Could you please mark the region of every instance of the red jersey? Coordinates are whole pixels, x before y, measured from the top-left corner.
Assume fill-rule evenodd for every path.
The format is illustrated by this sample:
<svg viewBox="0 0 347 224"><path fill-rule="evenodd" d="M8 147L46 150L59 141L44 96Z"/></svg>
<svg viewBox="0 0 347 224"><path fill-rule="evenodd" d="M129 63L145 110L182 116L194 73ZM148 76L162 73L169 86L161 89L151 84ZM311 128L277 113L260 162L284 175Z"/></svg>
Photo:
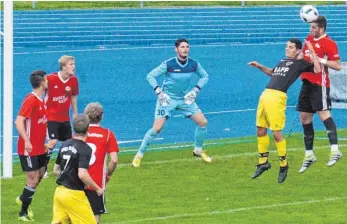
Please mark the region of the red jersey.
<svg viewBox="0 0 347 224"><path fill-rule="evenodd" d="M333 61L340 60L340 56L339 55L337 46L335 42L326 34L321 37L316 39L311 35L309 35L306 39L306 41L309 41L312 45L318 57ZM309 81L314 84L316 84L322 86L330 87L330 81L328 75L328 67L324 65L322 65L322 72L318 74L317 73L307 72L302 73L301 79L305 79ZM310 55L310 53L305 43L303 50L304 54L304 59L310 62L311 62Z"/></svg>
<svg viewBox="0 0 347 224"><path fill-rule="evenodd" d="M18 155L26 155L35 156L45 154L45 148L44 146L46 138L47 121L46 116L46 107L43 100L38 96L32 92L25 97L18 115L26 118L25 122L25 126L26 132L29 138L32 145L32 151L29 155L25 150L25 146L23 138L19 136L17 148Z"/></svg>
<svg viewBox="0 0 347 224"><path fill-rule="evenodd" d="M59 72L58 72L47 75L48 85L48 89L47 94L45 99L47 107L47 117L48 121L53 121L64 122L70 120L69 113L71 101L71 96L80 94L79 93L78 81L75 76L71 76L66 80L61 79Z"/></svg>
<svg viewBox="0 0 347 224"><path fill-rule="evenodd" d="M91 177L100 187L105 188L105 182L107 169L106 164L107 159L106 154L114 152L119 152L119 149L116 138L113 132L98 125L91 124L89 127L87 140L86 141L88 145L92 148L93 152L91 157L88 171ZM92 190L92 187L87 189Z"/></svg>

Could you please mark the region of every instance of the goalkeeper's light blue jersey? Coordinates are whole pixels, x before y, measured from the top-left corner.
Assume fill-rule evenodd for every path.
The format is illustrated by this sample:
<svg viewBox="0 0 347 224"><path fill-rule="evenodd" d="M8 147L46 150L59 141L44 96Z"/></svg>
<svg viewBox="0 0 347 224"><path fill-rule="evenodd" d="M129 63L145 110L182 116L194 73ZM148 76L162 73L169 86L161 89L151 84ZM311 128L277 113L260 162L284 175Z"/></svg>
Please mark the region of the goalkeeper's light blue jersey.
<svg viewBox="0 0 347 224"><path fill-rule="evenodd" d="M147 79L150 84L153 88L157 87L158 85L156 78L161 76L165 74L165 78L163 82L162 88L165 93L168 94L171 99L177 99L175 100L183 99L186 93L190 91L190 82L193 75L196 74L201 78L198 81L197 85L201 88L207 83L209 78L207 72L203 68L199 62L193 59L188 58L185 64L183 65L178 61L177 57L175 57L165 61L160 65L154 69L147 75Z"/></svg>

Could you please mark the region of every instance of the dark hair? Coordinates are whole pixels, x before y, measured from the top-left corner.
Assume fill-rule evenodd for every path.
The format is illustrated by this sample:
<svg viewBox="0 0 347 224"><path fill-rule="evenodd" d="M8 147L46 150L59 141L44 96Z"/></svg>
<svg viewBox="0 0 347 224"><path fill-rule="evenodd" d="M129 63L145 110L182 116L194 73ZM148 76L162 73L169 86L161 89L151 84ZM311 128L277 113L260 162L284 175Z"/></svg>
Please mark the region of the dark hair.
<svg viewBox="0 0 347 224"><path fill-rule="evenodd" d="M317 24L319 28L324 28L324 31L326 31L327 25L327 21L325 17L323 16L318 16L318 18L312 23L316 23Z"/></svg>
<svg viewBox="0 0 347 224"><path fill-rule="evenodd" d="M73 121L73 128L75 132L75 135L86 135L89 127L90 121L88 116L84 114L79 114Z"/></svg>
<svg viewBox="0 0 347 224"><path fill-rule="evenodd" d="M46 72L42 70L35 70L37 71L33 71L30 76L30 82L33 88L35 89L39 87L40 87L40 86L44 79L44 77L46 74Z"/></svg>
<svg viewBox="0 0 347 224"><path fill-rule="evenodd" d="M181 39L177 39L175 42L175 46L176 48L179 47L182 42L184 42L188 44L189 44L188 40L183 38Z"/></svg>
<svg viewBox="0 0 347 224"><path fill-rule="evenodd" d="M288 40L289 42L294 43L297 49L302 49L302 42L298 39L296 38L292 38Z"/></svg>

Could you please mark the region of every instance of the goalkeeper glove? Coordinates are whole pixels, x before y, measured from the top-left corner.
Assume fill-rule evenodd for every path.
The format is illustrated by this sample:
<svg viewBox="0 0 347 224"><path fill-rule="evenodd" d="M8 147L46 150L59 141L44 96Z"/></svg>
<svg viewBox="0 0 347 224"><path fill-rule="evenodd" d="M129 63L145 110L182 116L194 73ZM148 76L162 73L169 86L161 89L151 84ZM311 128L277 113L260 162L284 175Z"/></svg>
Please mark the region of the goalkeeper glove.
<svg viewBox="0 0 347 224"><path fill-rule="evenodd" d="M171 99L170 98L167 94L163 92L161 88L157 86L154 90L158 97L159 102L161 106L166 106L170 103Z"/></svg>
<svg viewBox="0 0 347 224"><path fill-rule="evenodd" d="M196 85L193 89L184 96L185 101L185 105L186 104L190 105L195 102L195 100L200 90L201 89L197 86Z"/></svg>

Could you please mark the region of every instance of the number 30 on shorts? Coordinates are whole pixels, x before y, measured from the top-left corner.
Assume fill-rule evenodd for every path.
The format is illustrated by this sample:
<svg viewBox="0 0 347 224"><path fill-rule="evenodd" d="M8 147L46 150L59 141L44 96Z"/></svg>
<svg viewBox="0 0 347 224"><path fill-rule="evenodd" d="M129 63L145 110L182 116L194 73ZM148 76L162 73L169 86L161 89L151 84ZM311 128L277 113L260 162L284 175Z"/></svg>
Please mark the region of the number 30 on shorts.
<svg viewBox="0 0 347 224"><path fill-rule="evenodd" d="M159 110L161 109L157 110L157 115L164 116L165 114L165 110Z"/></svg>

